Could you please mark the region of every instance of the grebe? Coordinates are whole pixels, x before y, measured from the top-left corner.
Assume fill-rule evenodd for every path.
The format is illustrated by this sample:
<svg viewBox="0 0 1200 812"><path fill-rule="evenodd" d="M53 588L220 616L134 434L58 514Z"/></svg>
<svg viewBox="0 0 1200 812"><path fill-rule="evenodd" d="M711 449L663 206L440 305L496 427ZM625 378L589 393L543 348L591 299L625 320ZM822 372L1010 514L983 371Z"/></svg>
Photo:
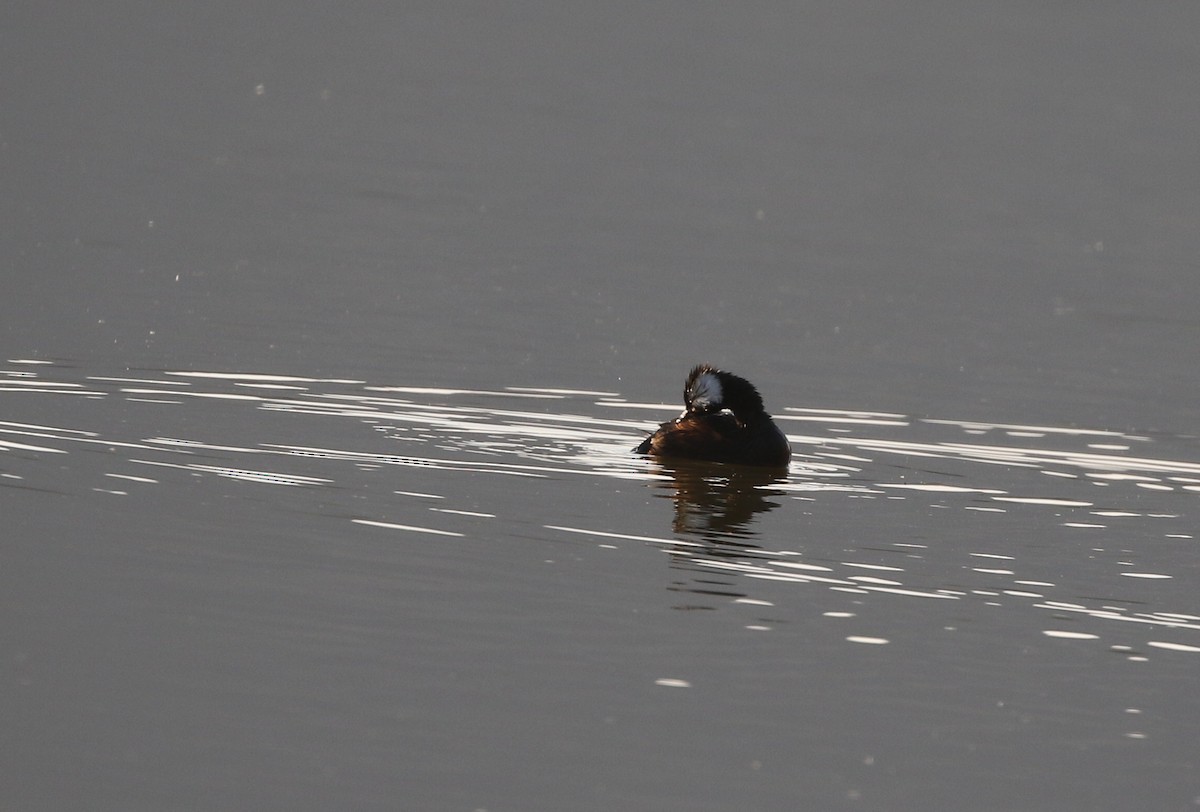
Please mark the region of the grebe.
<svg viewBox="0 0 1200 812"><path fill-rule="evenodd" d="M692 369L686 381L684 394L685 410L678 418L664 423L633 451L637 453L663 457L691 459L759 466L785 467L790 459L791 449L785 436L764 409L761 396L750 382L734 374L703 364Z"/></svg>

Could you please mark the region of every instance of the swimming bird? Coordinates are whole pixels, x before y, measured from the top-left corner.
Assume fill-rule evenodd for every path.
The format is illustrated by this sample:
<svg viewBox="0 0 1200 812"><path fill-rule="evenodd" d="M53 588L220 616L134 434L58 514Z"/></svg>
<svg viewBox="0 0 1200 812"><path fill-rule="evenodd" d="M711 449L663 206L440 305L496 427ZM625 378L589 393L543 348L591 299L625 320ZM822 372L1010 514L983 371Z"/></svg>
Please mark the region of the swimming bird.
<svg viewBox="0 0 1200 812"><path fill-rule="evenodd" d="M635 449L635 453L668 458L682 458L759 466L785 467L790 459L791 449L785 436L765 410L758 390L747 379L702 363L692 369L685 384L684 397L685 410L678 418L664 423Z"/></svg>

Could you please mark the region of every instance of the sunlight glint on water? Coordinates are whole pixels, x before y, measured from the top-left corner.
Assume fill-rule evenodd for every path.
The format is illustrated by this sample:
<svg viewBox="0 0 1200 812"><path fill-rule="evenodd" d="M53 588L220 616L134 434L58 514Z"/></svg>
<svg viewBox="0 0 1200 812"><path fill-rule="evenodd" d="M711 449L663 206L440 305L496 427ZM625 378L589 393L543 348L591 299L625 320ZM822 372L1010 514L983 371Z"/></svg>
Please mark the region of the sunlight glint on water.
<svg viewBox="0 0 1200 812"><path fill-rule="evenodd" d="M1022 564L1028 555L970 551L967 557L1001 559L1007 566L962 566L950 581L930 569L921 545L895 540L892 550L909 550L904 566L874 560L813 560L809 551L777 547L754 526L783 497L798 506L839 499L896 500L935 499L926 509L954 510L1003 523L1009 510L1035 511L1045 532L1104 533L1109 521L1138 522L1143 533L1180 542L1192 538L1174 492L1200 488L1200 462L1155 458L1152 438L1112 431L949 420L912 420L898 414L789 407L782 419L825 428L823 433L789 435L796 453L788 476L737 486L736 499L757 499L744 522L712 522L734 492L721 469L696 474L715 501L697 502L689 473L634 457L629 450L652 425L675 411L670 405L623 402L616 393L547 388L494 391L395 385L250 373L170 372L154 375L94 375L71 381L69 371L41 363L37 370L9 369L0 388L6 398L84 396L166 409L204 409L205 401L247 411L243 418L336 420L362 428L352 448L334 448L275 442L238 443L198 430L185 437L143 436L133 424L121 436L100 436L88 428L0 421L0 450L26 454L74 454L89 446L107 448L132 467L102 473L135 489L92 488L123 499L147 498L137 487L176 487L144 472L163 468L263 487L354 489L390 469L407 469L413 488L392 491L401 496L441 500L445 494L421 490L420 471L510 478L514 483L584 477L625 480L673 501L679 519L672 537L621 526L619 515L608 528L580 527L545 513L542 529L577 543L587 538L606 545L649 544L660 548L687 571L715 573L748 594L756 581L833 590L866 602L920 599L951 602L984 600L991 604L1032 608L1062 620L1190 632L1200 630L1200 618L1144 597L1143 606L1054 598L1069 593L1069 582ZM506 519L497 511L461 506L426 509L429 523L382 515L349 517L349 524L370 530L464 539L484 525L503 535ZM1097 487L1154 488L1172 503L1155 507L1125 491L1117 507L1109 493L1080 496ZM1170 574L1115 563L1109 574L1129 582L1170 580ZM1093 627L1085 630L1046 628L1050 640L1099 640L1105 636ZM1175 653L1200 651L1188 641L1142 640L1146 646ZM26 479L20 459L11 458L2 472L9 481ZM651 413L647 420L612 416L614 410ZM542 404L536 409L511 409L513 399ZM882 637L848 636L854 642L885 642Z"/></svg>

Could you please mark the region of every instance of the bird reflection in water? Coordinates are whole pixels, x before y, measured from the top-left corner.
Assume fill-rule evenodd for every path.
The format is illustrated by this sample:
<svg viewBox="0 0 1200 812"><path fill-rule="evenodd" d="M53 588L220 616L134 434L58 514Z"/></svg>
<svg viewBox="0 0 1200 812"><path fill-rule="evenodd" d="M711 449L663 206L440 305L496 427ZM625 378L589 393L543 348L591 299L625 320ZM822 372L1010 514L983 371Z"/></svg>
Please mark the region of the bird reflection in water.
<svg viewBox="0 0 1200 812"><path fill-rule="evenodd" d="M674 504L673 533L702 544L701 548L691 547L681 548L671 555L671 569L688 571L689 579L672 582L671 590L699 595L734 598L746 596L743 579L735 579L698 564L697 559L738 559L755 558L760 545L753 540L758 536L753 527L758 515L781 507L781 502L771 497L783 496L783 491L770 486L787 481L787 470L683 460L658 460L655 466L665 478L657 481L658 496L672 499ZM716 609L714 605L688 604L674 607L680 609Z"/></svg>
<svg viewBox="0 0 1200 812"><path fill-rule="evenodd" d="M704 542L717 555L724 546L731 552L757 548L751 541L757 534L750 529L757 515L780 507L781 503L770 498L783 495L783 491L770 488L772 484L785 482L787 478L786 468L782 470L681 460L661 460L655 465L667 478L658 481L655 487L665 492L658 495L674 500L675 512L672 527L675 533Z"/></svg>

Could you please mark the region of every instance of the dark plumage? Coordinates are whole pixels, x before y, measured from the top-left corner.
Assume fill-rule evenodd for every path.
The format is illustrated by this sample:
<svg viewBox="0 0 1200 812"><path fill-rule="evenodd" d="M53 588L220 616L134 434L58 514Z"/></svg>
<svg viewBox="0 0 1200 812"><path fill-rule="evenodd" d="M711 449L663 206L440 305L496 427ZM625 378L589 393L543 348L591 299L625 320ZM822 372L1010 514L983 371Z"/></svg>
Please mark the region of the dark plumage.
<svg viewBox="0 0 1200 812"><path fill-rule="evenodd" d="M694 367L686 380L684 394L685 412L676 419L663 424L635 449L635 453L674 458L683 458L748 465L782 467L787 465L791 452L787 439L764 409L762 399L755 387L743 378L707 365Z"/></svg>

